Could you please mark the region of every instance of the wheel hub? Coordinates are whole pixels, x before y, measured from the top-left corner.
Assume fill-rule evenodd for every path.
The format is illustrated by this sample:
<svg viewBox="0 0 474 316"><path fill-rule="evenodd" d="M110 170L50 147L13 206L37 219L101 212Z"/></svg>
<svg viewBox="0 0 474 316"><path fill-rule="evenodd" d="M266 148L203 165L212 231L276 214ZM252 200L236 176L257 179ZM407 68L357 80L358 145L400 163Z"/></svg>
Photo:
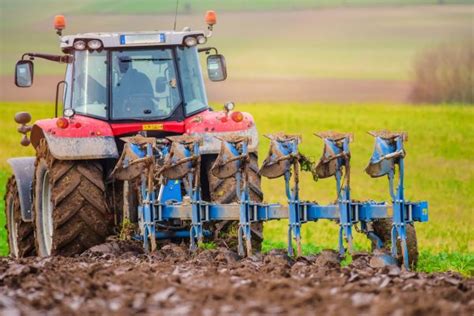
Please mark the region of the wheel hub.
<svg viewBox="0 0 474 316"><path fill-rule="evenodd" d="M46 171L43 176L42 182L41 217L41 223L43 244L46 255L51 255L52 246L53 224L52 212L51 193L51 189L50 182L49 173L50 172Z"/></svg>
<svg viewBox="0 0 474 316"><path fill-rule="evenodd" d="M15 257L19 257L18 236L18 225L15 220L15 210L14 206L13 201L12 201L9 206L9 216L10 220L9 223L10 245L11 246L10 253Z"/></svg>

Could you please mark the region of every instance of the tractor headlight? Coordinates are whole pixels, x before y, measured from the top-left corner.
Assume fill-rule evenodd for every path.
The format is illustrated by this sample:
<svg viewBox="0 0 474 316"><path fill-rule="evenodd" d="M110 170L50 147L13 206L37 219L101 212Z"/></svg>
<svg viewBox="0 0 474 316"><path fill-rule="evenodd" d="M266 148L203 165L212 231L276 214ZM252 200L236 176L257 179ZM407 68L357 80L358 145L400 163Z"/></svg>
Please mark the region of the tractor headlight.
<svg viewBox="0 0 474 316"><path fill-rule="evenodd" d="M207 42L207 38L205 36L201 35L200 35L198 36L197 37L197 42L200 44L205 44Z"/></svg>
<svg viewBox="0 0 474 316"><path fill-rule="evenodd" d="M66 108L68 109L64 109L63 113L64 117L71 118L73 115L74 117L75 112L74 109L70 108Z"/></svg>
<svg viewBox="0 0 474 316"><path fill-rule="evenodd" d="M196 38L191 36L190 36L186 38L185 38L184 42L186 46L191 47L195 46L198 43Z"/></svg>
<svg viewBox="0 0 474 316"><path fill-rule="evenodd" d="M92 40L90 40L87 44L88 48L94 50L100 49L102 46L102 42L100 40L94 39Z"/></svg>
<svg viewBox="0 0 474 316"><path fill-rule="evenodd" d="M86 47L86 42L82 40L78 40L74 42L74 45L73 45L76 50L84 50Z"/></svg>

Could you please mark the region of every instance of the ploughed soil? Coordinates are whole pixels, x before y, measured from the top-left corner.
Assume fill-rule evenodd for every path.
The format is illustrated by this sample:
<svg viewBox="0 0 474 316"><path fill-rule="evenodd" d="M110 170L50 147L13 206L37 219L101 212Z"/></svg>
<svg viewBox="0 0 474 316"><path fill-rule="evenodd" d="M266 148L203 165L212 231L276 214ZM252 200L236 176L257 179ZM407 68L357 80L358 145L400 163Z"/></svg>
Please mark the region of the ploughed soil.
<svg viewBox="0 0 474 316"><path fill-rule="evenodd" d="M374 103L378 102L401 103L408 102L412 84L410 81L354 79L316 79L306 78L286 79L282 78L236 79L230 78L223 82L206 84L208 97L211 102L221 102L233 101L239 103L266 102L319 102L342 103L363 102ZM0 79L0 101L21 102L27 101L54 102L55 98L56 84L64 78L60 76L37 76L33 86L27 89L19 88L14 85L13 76L2 75Z"/></svg>
<svg viewBox="0 0 474 316"><path fill-rule="evenodd" d="M106 244L96 246L74 258L56 257L13 260L8 258L0 258L0 311L8 315L30 315L48 313L55 315L115 314L192 315L351 315L474 315L474 278L466 279L455 273L441 273L429 274L402 271L398 266L379 267L377 259L366 254L355 255L350 266L341 267L335 252L327 250L316 256L303 257L296 260L288 258L281 249L247 258L240 258L232 251L222 248L214 250L203 250L191 255L185 246L170 244L151 254L143 254L138 243L112 241Z"/></svg>

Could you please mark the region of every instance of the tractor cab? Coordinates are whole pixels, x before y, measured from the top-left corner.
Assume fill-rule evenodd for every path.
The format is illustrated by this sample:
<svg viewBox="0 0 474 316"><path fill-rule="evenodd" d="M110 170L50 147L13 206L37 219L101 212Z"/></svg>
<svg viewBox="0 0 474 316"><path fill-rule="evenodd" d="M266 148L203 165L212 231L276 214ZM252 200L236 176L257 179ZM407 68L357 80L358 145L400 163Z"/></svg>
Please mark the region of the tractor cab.
<svg viewBox="0 0 474 316"><path fill-rule="evenodd" d="M215 15L209 12L206 17L209 29L208 35L201 31L192 31L188 28L177 31L91 33L61 36L60 41L61 50L65 55L60 56L30 53L24 54L21 61L17 62L15 81L18 87L30 87L33 81L33 58L42 58L67 64L63 92L64 115L67 117L77 114L108 121L181 121L190 116L208 109L208 104L199 57L199 51L207 54L207 68L210 81L221 81L226 79L226 69L224 56L218 54L216 49L210 47L198 49L198 45L203 45L212 34L212 28L215 23ZM58 15L55 20L55 28L60 36L65 28L64 18Z"/></svg>

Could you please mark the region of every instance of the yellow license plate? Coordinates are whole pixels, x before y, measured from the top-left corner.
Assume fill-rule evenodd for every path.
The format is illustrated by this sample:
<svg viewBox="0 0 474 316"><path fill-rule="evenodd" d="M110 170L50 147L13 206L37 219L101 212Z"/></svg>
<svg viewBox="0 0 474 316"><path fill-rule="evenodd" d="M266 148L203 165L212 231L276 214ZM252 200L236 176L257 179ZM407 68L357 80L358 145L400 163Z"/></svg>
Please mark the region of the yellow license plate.
<svg viewBox="0 0 474 316"><path fill-rule="evenodd" d="M163 130L163 124L144 124L143 126L143 130Z"/></svg>

